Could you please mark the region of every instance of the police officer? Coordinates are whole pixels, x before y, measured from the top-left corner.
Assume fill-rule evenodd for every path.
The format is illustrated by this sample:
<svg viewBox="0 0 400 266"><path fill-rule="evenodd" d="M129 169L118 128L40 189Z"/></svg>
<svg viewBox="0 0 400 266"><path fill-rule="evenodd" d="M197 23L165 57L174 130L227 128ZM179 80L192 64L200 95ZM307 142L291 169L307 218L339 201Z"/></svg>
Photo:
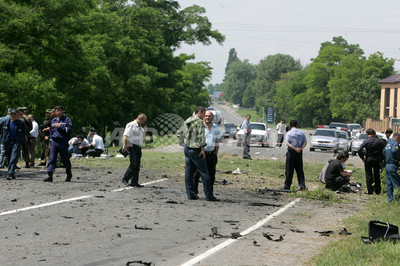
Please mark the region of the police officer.
<svg viewBox="0 0 400 266"><path fill-rule="evenodd" d="M50 150L50 146L49 131L51 123L52 118L51 114L53 110L51 109L46 109L46 113L45 116L46 116L43 122L40 126L39 131L39 135L41 143L41 161L39 165L40 166L46 166L46 163L48 160Z"/></svg>
<svg viewBox="0 0 400 266"><path fill-rule="evenodd" d="M54 173L57 161L57 155L60 154L61 158L66 169L67 176L65 182L70 182L72 177L71 164L68 153L68 142L70 138L70 135L73 129L71 120L67 116L63 115L63 107L59 105L55 107L55 111L56 117L52 119L50 127L50 146L51 144L50 152L49 161L47 169L47 173L48 177L42 181L47 182L53 182L53 173Z"/></svg>
<svg viewBox="0 0 400 266"><path fill-rule="evenodd" d="M24 123L26 131L28 131L26 133L27 137L26 137L24 142L22 145L22 152L25 163L26 168L30 168L30 160L29 156L31 148L30 145L31 145L30 138L29 136L28 138L29 133L32 129L32 123L28 116L26 114L26 107L18 107L17 109L21 114L20 120Z"/></svg>
<svg viewBox="0 0 400 266"><path fill-rule="evenodd" d="M400 139L400 133L394 133L393 136L386 146L385 145L384 153L386 160L385 173L387 189L387 199L389 203L393 200L393 193L395 188L400 187L400 176L397 172L399 167L400 159L400 151L399 147Z"/></svg>
<svg viewBox="0 0 400 266"><path fill-rule="evenodd" d="M383 150L385 146L383 142L377 137L374 129L370 128L365 131L368 137L360 146L358 152L359 156L365 164L365 170L366 176L367 190L366 194L373 194L374 189L376 194L380 194L381 190L380 177L380 165L384 162ZM363 151L365 147L365 152Z"/></svg>

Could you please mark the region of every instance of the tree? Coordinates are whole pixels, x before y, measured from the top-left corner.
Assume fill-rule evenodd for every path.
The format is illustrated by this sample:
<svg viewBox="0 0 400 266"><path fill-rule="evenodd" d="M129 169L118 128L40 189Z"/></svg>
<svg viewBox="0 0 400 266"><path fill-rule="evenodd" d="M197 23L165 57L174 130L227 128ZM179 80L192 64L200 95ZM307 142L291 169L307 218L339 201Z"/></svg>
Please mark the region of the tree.
<svg viewBox="0 0 400 266"><path fill-rule="evenodd" d="M240 60L237 55L237 53L235 49L236 48L231 48L229 52L228 60L225 68L225 75L228 71L229 67L232 62L240 61Z"/></svg>

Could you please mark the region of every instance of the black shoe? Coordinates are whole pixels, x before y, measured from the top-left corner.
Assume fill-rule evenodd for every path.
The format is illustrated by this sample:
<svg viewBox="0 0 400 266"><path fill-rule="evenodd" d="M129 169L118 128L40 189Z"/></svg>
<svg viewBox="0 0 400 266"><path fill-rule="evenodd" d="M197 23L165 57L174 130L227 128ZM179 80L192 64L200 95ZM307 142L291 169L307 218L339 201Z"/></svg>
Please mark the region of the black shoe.
<svg viewBox="0 0 400 266"><path fill-rule="evenodd" d="M20 167L16 166L15 169L19 169L17 170L22 169Z"/></svg>
<svg viewBox="0 0 400 266"><path fill-rule="evenodd" d="M218 199L215 197L212 197L210 198L205 199L208 201L220 201L220 199Z"/></svg>
<svg viewBox="0 0 400 266"><path fill-rule="evenodd" d="M72 178L72 175L67 175L67 179L66 177L65 182L70 182Z"/></svg>
<svg viewBox="0 0 400 266"><path fill-rule="evenodd" d="M129 186L128 180L127 182L125 179L122 179L122 183L127 186Z"/></svg>
<svg viewBox="0 0 400 266"><path fill-rule="evenodd" d="M45 182L53 182L53 178L51 177L49 177L43 180Z"/></svg>
<svg viewBox="0 0 400 266"><path fill-rule="evenodd" d="M25 168L30 168L29 162L28 164L27 162Z"/></svg>
<svg viewBox="0 0 400 266"><path fill-rule="evenodd" d="M10 180L15 179L17 178L13 175L8 175L6 179L6 180Z"/></svg>
<svg viewBox="0 0 400 266"><path fill-rule="evenodd" d="M143 187L145 186L138 183L134 183L136 184L131 184L128 186L136 187L140 187L138 188Z"/></svg>
<svg viewBox="0 0 400 266"><path fill-rule="evenodd" d="M363 193L365 194L372 195L374 193L370 192L366 191L366 192Z"/></svg>
<svg viewBox="0 0 400 266"><path fill-rule="evenodd" d="M197 200L200 198L196 195L191 195L193 196L189 196L188 199L191 200Z"/></svg>
<svg viewBox="0 0 400 266"><path fill-rule="evenodd" d="M300 188L299 191L307 191L308 190L305 186L304 188Z"/></svg>
<svg viewBox="0 0 400 266"><path fill-rule="evenodd" d="M252 159L251 157L243 157L243 159L253 160Z"/></svg>

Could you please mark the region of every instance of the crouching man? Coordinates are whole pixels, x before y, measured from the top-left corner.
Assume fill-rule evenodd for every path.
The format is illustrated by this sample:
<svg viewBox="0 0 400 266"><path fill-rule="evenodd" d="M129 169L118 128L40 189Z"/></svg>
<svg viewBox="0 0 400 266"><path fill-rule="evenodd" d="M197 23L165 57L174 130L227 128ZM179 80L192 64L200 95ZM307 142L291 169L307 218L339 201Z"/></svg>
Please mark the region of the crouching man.
<svg viewBox="0 0 400 266"><path fill-rule="evenodd" d="M341 189L343 185L345 185L352 181L349 179L352 173L344 170L343 167L343 163L346 162L349 157L348 153L346 152L341 152L337 155L336 159L331 160L326 171L325 177L326 185L325 187L330 189L334 191Z"/></svg>

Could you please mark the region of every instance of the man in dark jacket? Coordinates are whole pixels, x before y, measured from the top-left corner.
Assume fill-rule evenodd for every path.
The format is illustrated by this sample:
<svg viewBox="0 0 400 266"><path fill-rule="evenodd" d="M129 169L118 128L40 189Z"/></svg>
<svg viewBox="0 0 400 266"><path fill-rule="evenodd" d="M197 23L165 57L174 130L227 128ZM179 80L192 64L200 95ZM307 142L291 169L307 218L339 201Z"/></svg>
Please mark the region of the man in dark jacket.
<svg viewBox="0 0 400 266"><path fill-rule="evenodd" d="M49 161L47 169L48 178L47 178L42 181L47 182L53 182L53 173L54 173L57 161L57 155L60 154L62 160L66 170L67 177L65 181L67 182L71 181L72 176L71 167L71 163L69 158L68 151L70 135L73 129L71 120L67 116L63 115L63 106L55 106L56 117L52 119L50 127L50 142L51 146L50 151Z"/></svg>
<svg viewBox="0 0 400 266"><path fill-rule="evenodd" d="M380 166L384 161L383 150L385 145L376 135L375 130L370 128L365 131L368 137L360 146L358 152L359 156L363 161L365 165L366 181L367 186L367 190L366 194L373 194L374 189L376 194L381 194L380 171Z"/></svg>
<svg viewBox="0 0 400 266"><path fill-rule="evenodd" d="M20 119L21 113L13 109L10 112L10 116L7 116L0 118L1 137L1 141L3 144L5 149L5 153L8 163L8 175L7 180L15 179L15 173L16 165L18 161L18 157L20 146L24 143L27 136L27 132L24 124Z"/></svg>

